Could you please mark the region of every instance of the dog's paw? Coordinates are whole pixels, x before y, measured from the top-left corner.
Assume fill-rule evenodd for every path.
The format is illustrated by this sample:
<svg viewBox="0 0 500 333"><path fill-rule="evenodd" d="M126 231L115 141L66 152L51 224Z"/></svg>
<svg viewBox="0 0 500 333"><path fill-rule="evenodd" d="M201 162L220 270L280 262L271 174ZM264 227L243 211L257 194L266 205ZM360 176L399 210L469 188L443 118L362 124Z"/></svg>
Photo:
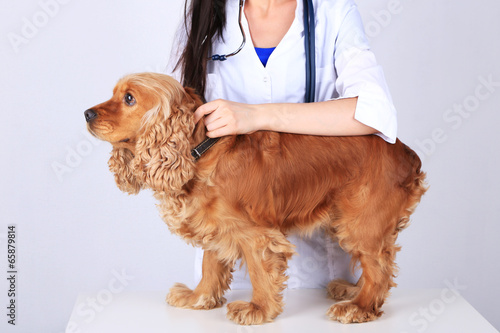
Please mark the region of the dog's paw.
<svg viewBox="0 0 500 333"><path fill-rule="evenodd" d="M273 318L270 318L262 308L255 304L250 302L238 301L227 304L227 317L231 320L238 324L243 325L255 325L262 324L267 322L271 322Z"/></svg>
<svg viewBox="0 0 500 333"><path fill-rule="evenodd" d="M217 299L213 296L209 295L199 294L196 293L185 285L180 283L176 283L170 290L170 291L166 298L166 302L171 305L177 307L181 308L198 309L211 309L221 307L225 303L226 299L223 297Z"/></svg>
<svg viewBox="0 0 500 333"><path fill-rule="evenodd" d="M336 301L351 300L355 298L359 292L360 288L353 284L344 280L338 279L330 282L327 287L327 291L329 296Z"/></svg>
<svg viewBox="0 0 500 333"><path fill-rule="evenodd" d="M344 324L353 323L360 323L365 322L372 321L378 318L382 313L380 310L378 313L371 311L371 312L363 310L353 303L348 301L344 301L333 305L327 310L327 315L331 320L335 320L340 322Z"/></svg>

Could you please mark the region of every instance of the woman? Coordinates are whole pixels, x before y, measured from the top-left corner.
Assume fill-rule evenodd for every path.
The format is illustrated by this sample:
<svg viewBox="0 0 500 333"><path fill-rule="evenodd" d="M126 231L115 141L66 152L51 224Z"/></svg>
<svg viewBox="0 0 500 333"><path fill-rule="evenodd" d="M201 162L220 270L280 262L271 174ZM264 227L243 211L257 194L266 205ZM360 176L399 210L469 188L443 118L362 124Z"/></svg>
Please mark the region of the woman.
<svg viewBox="0 0 500 333"><path fill-rule="evenodd" d="M192 87L209 102L196 109L195 121L203 119L209 137L251 133L260 130L268 130L302 134L331 136L376 135L391 143L395 143L397 126L396 113L381 70L369 48L357 8L353 0L312 0L315 12L316 88L313 103L304 103L306 86L303 10L303 0L246 0L241 12L241 26L247 38L245 45L238 53L224 61L208 60L211 55L227 55L238 49L243 38L238 19L240 14L239 0L192 0L184 22L178 32L181 47L173 57L175 65L174 74L186 86ZM349 258L340 248L321 233L316 233L310 240L291 236L290 241L296 245L298 254L289 263L289 287L312 288L325 287L330 280L341 278L356 282L349 269ZM232 288L239 288L251 286L244 280L244 270L235 274ZM202 254L200 250L196 266L200 278Z"/></svg>

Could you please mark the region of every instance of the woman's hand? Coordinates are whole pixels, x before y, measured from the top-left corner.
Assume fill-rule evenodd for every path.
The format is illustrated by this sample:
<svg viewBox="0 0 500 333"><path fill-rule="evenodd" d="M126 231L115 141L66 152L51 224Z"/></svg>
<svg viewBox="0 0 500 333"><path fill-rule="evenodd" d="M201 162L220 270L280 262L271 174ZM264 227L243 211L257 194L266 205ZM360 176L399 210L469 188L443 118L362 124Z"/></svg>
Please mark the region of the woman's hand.
<svg viewBox="0 0 500 333"><path fill-rule="evenodd" d="M196 123L205 116L204 123L207 129L206 135L209 137L219 137L228 135L245 134L249 134L259 130L257 113L257 109L254 105L239 103L218 99L204 104L197 109L194 114L194 119Z"/></svg>

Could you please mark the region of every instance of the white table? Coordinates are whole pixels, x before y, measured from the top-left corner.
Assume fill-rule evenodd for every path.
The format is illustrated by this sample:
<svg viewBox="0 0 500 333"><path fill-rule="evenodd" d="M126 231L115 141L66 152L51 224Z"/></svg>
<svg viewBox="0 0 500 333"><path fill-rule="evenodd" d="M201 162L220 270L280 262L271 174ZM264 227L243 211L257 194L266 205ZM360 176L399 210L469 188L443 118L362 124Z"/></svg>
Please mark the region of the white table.
<svg viewBox="0 0 500 333"><path fill-rule="evenodd" d="M461 296L451 290L437 289L406 290L395 288L383 308L385 313L375 321L367 323L346 325L328 320L325 313L333 301L327 298L324 290L316 289L286 290L284 294L286 306L284 311L274 322L258 326L238 326L226 318L226 307L205 311L173 308L164 302L166 291L142 292L103 293L99 294L81 293L77 299L66 332L93 333L161 333L180 332L184 333L225 332L245 333L270 332L274 333L313 332L349 332L392 333L434 332L445 333L478 332L482 333L499 332L488 322ZM227 302L237 300L251 300L251 291L236 290L226 293Z"/></svg>

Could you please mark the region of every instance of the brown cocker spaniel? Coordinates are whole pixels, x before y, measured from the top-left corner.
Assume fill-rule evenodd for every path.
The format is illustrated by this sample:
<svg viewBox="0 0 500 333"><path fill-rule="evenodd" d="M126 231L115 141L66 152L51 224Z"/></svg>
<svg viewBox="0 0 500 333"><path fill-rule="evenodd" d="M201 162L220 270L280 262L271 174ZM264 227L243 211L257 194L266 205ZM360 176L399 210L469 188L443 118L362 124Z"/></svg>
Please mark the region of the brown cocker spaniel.
<svg viewBox="0 0 500 333"><path fill-rule="evenodd" d="M251 302L237 301L227 305L227 317L239 324L259 324L271 321L283 311L282 292L285 288L287 261L294 253L294 247L285 237L292 232L307 236L317 229L322 229L338 242L352 257L352 264L362 267L362 275L355 285L336 279L327 286L328 294L337 302L326 311L329 318L345 323L372 321L382 314L381 307L387 297L397 270L395 256L400 247L395 244L398 233L408 225L409 218L426 189L420 160L414 152L400 141L392 145L375 135L351 137L324 137L261 131L252 134L223 137L197 161L192 157L191 150L205 139L205 128L202 121L195 125L192 114L202 102L192 89L183 87L173 78L162 74L142 73L127 76L119 81L110 100L85 111L89 131L98 138L109 142L113 145L109 166L120 190L136 195L141 189L151 189L159 203L158 208L169 229L189 243L204 249L202 280L193 291L182 284L174 285L167 296L167 303L177 307L196 309L209 309L223 306L223 294L229 287L235 262L240 258L246 263L253 288Z"/></svg>

